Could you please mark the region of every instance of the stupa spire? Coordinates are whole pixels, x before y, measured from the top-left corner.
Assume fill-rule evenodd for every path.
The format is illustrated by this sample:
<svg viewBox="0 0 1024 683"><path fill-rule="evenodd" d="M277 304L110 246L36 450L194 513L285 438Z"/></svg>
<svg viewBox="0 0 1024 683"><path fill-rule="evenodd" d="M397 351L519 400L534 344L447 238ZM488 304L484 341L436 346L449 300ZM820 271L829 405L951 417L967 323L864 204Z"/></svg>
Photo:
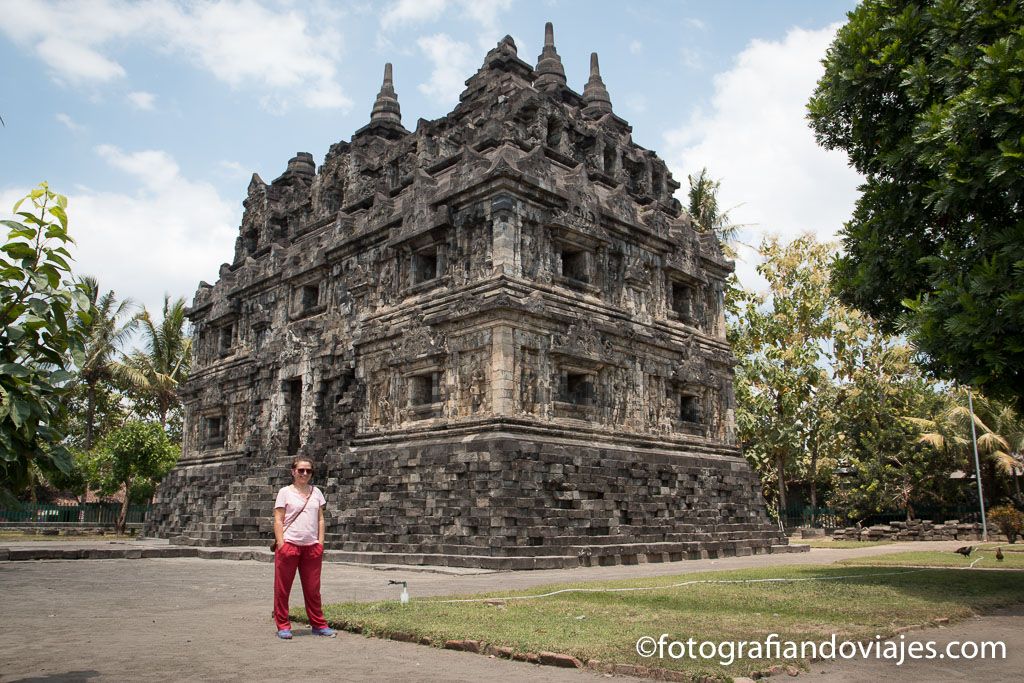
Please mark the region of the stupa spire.
<svg viewBox="0 0 1024 683"><path fill-rule="evenodd" d="M543 49L539 56L535 71L537 75L533 85L538 89L544 91L550 90L560 86L565 86L567 82L563 66L554 44L553 31L553 25L550 21L545 26L545 36Z"/></svg>
<svg viewBox="0 0 1024 683"><path fill-rule="evenodd" d="M374 103L371 114L371 123L378 122L387 122L401 125L401 116L400 107L393 83L393 71L391 63L385 63L383 83Z"/></svg>
<svg viewBox="0 0 1024 683"><path fill-rule="evenodd" d="M600 74L598 53L592 52L590 62L590 76L583 91L584 114L604 114L613 112L610 97Z"/></svg>

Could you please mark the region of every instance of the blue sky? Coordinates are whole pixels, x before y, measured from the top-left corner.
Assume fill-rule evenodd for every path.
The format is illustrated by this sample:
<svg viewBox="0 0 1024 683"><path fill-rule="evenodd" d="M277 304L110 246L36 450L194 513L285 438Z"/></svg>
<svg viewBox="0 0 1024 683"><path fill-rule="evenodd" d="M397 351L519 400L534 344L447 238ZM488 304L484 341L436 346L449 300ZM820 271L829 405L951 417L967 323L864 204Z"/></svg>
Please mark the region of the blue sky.
<svg viewBox="0 0 1024 683"><path fill-rule="evenodd" d="M165 292L191 300L199 280L215 281L220 263L230 260L249 177L255 171L269 183L297 151L310 151L319 163L332 143L346 139L367 121L386 61L391 61L405 126L413 130L417 119L441 117L455 106L464 81L481 65L484 55L505 33L514 36L521 59L534 64L542 46L544 21L554 22L556 44L572 88L582 91L592 50L597 52L616 113L631 122L635 141L662 154L685 189L686 175L706 166L722 181L721 198L753 244L766 232L791 237L809 231L830 240L851 212L858 180L842 155L817 149L803 117L803 106L821 72L819 61L854 2L847 0L804 0L696 2L588 2L564 0L392 0L384 2L297 2L258 0L203 2L86 0L68 3L37 0L0 0L0 155L0 214L41 179L68 196L79 273L95 275L103 286L157 310ZM743 254L737 270L748 285L757 286L752 255Z"/></svg>

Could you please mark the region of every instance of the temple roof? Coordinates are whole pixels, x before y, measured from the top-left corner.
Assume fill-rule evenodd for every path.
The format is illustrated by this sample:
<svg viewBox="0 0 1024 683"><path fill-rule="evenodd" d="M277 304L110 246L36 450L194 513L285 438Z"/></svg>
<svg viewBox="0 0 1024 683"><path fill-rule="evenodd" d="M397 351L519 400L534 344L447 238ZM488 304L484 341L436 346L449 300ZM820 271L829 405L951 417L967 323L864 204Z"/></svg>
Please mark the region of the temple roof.
<svg viewBox="0 0 1024 683"><path fill-rule="evenodd" d="M601 77L597 52L592 52L590 59L590 77L583 90L584 114L589 115L601 115L613 112L610 97Z"/></svg>
<svg viewBox="0 0 1024 683"><path fill-rule="evenodd" d="M537 76L533 85L539 90L547 91L556 89L560 86L566 86L567 82L563 66L554 44L552 23L548 21L545 25L545 33L544 46L541 53L538 57L538 62L535 71Z"/></svg>
<svg viewBox="0 0 1024 683"><path fill-rule="evenodd" d="M354 134L353 138L364 135L378 135L391 139L405 135L409 132L402 126L400 107L393 82L393 68L391 63L385 63L383 82L372 108L370 122Z"/></svg>

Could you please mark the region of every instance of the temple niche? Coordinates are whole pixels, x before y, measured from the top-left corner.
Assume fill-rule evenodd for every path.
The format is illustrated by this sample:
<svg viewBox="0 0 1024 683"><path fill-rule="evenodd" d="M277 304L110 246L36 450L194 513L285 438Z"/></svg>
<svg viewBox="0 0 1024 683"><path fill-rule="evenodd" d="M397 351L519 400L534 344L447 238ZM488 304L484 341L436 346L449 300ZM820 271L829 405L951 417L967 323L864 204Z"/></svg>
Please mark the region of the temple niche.
<svg viewBox="0 0 1024 683"><path fill-rule="evenodd" d="M733 269L713 235L698 232L674 195L679 186L660 157L632 142L630 124L615 114L595 53L582 94L569 88L549 23L536 67L522 60L509 36L490 51L449 115L405 129L389 63L368 124L329 149L319 168L309 153L298 153L271 183L251 177L234 254L214 285L201 283L189 312L196 336L194 373L183 390L185 421L182 458L158 494L147 532L195 545L251 545L269 535L273 492L288 480L288 464L295 455L311 456L330 506L326 544L341 559L509 568L555 567L787 551L786 539L768 521L757 480L733 442L733 357L724 334L723 285Z"/></svg>

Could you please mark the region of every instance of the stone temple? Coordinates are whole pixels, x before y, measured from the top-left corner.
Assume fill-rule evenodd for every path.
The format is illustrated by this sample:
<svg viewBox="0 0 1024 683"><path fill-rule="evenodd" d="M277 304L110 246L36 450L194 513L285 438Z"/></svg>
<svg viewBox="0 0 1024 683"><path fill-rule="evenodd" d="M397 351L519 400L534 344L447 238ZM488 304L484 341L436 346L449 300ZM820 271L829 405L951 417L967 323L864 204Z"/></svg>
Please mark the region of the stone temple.
<svg viewBox="0 0 1024 683"><path fill-rule="evenodd" d="M680 187L658 155L631 142L631 125L615 114L594 53L582 95L569 88L549 23L536 67L520 59L510 36L490 51L449 115L405 129L389 64L368 124L330 148L318 169L311 154L300 152L271 184L253 175L232 263L222 265L216 285L200 284L190 311L195 337L194 373L183 389L185 429L181 462L160 487L146 532L195 545L262 545L270 538L273 499L295 454L311 456L329 504L326 543L335 558L358 561L505 568L540 568L657 561L789 551L785 537L767 518L758 480L733 442L733 357L725 337L722 287L732 268L713 235L696 231L673 193Z"/></svg>

